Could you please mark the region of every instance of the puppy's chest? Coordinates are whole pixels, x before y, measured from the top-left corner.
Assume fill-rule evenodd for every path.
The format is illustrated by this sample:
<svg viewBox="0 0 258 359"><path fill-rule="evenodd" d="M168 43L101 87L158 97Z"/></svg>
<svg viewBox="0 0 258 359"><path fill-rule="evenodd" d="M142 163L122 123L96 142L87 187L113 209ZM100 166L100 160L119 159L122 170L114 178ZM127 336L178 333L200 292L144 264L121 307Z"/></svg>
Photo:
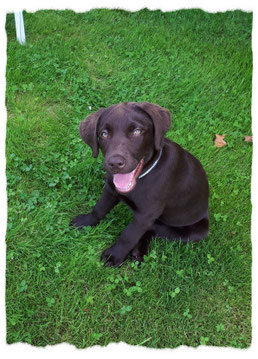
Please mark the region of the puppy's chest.
<svg viewBox="0 0 258 359"><path fill-rule="evenodd" d="M137 205L136 201L135 201L131 199L126 196L122 195L119 195L119 199L123 202L134 211L138 210L137 209Z"/></svg>

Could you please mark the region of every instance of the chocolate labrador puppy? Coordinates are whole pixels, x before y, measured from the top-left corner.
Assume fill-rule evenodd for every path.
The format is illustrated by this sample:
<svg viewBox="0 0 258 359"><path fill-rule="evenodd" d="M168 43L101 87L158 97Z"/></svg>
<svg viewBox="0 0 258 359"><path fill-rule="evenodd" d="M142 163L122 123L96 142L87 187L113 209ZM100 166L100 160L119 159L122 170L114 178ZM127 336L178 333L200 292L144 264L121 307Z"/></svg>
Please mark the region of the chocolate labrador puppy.
<svg viewBox="0 0 258 359"><path fill-rule="evenodd" d="M101 109L90 115L80 123L79 130L81 138L92 148L94 158L98 156L99 146L104 156L104 166L107 172L105 185L101 196L91 213L79 215L72 220L71 224L79 229L85 226L96 226L119 201L125 202L133 211L134 217L132 221L120 235L115 244L102 253L101 259L109 266L119 266L130 253L132 259L141 262L148 249L149 244L153 236L165 237L171 240L180 240L184 242L196 242L204 238L209 232L208 197L209 188L206 174L200 162L192 155L177 144L164 137L170 126L171 122L170 111L155 104L147 103L126 102Z"/></svg>

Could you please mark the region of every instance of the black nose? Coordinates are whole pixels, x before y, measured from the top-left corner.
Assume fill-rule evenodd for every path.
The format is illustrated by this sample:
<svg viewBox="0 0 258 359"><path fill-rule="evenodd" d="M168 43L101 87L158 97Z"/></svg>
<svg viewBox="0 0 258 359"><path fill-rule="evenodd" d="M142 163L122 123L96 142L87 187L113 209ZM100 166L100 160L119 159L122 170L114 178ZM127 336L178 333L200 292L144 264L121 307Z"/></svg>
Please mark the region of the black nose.
<svg viewBox="0 0 258 359"><path fill-rule="evenodd" d="M120 170L124 168L126 162L124 158L125 157L123 157L119 155L114 155L110 157L108 161L108 165L111 170L114 171Z"/></svg>

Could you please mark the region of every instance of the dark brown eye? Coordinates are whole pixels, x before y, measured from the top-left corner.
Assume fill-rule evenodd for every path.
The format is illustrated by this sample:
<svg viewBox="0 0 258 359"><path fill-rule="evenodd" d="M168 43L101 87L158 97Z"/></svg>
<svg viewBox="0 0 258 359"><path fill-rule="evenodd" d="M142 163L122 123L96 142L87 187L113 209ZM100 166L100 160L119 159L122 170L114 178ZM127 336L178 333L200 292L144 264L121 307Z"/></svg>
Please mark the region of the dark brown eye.
<svg viewBox="0 0 258 359"><path fill-rule="evenodd" d="M134 136L138 136L142 134L143 131L139 128L135 128L137 129L134 129L133 134Z"/></svg>
<svg viewBox="0 0 258 359"><path fill-rule="evenodd" d="M103 130L100 134L101 137L103 138L107 138L108 136L109 135L107 130Z"/></svg>

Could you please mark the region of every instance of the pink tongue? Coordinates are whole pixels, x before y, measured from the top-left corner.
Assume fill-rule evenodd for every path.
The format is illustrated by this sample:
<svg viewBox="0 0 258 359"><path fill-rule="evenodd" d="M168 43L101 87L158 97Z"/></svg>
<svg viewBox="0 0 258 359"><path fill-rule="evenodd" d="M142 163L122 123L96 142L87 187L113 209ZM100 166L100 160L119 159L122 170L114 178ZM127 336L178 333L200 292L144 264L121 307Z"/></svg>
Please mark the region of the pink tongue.
<svg viewBox="0 0 258 359"><path fill-rule="evenodd" d="M113 182L116 187L122 189L127 189L125 188L129 187L131 181L132 181L134 173L134 169L133 171L125 174L114 174L113 177Z"/></svg>

